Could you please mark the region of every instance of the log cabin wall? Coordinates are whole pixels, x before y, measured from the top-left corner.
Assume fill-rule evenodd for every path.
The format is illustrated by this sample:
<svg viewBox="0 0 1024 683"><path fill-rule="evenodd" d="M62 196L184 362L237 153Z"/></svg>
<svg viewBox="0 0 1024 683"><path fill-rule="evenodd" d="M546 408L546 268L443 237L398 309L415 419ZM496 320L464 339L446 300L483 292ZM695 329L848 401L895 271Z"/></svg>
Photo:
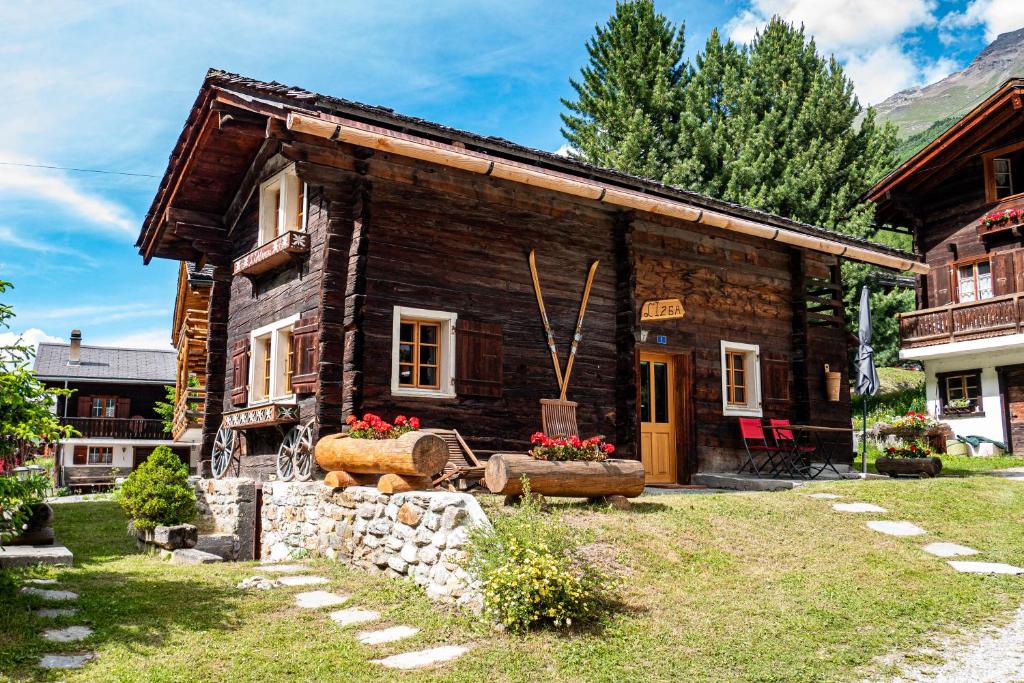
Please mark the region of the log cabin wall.
<svg viewBox="0 0 1024 683"><path fill-rule="evenodd" d="M75 392L70 398L58 397L55 414L59 417L91 417L90 409L83 406L83 411L79 410L80 399L88 397L97 397L127 399L129 403L124 415L116 416L126 418L141 416L146 419L160 419L153 409L157 402L166 400L166 390L164 385L141 384L86 382L69 381L67 387ZM64 382L47 382L47 384L56 388L64 388ZM65 412L65 401L67 405Z"/></svg>

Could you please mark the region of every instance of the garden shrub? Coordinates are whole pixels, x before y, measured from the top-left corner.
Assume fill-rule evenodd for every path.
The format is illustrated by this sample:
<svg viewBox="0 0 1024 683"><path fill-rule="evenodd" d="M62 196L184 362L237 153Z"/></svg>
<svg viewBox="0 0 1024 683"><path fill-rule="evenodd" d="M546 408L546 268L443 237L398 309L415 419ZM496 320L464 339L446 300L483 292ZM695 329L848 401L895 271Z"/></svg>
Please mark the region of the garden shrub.
<svg viewBox="0 0 1024 683"><path fill-rule="evenodd" d="M51 485L50 478L40 475L33 475L23 478L12 475L0 475L0 546L21 534L32 513L33 507L44 500L47 491Z"/></svg>
<svg viewBox="0 0 1024 683"><path fill-rule="evenodd" d="M150 530L159 525L173 525L188 522L194 517L196 501L195 492L188 482L188 467L167 446L160 446L134 471L128 476L117 495L118 501L137 529Z"/></svg>
<svg viewBox="0 0 1024 683"><path fill-rule="evenodd" d="M617 587L616 581L580 560L578 553L578 531L569 528L557 516L543 513L539 502L530 494L528 481L524 481L524 493L520 507L514 512L494 518L492 528L477 527L471 532L468 564L469 572L482 582L484 614L510 630L521 632L533 627L548 625L559 627L596 620L607 611Z"/></svg>

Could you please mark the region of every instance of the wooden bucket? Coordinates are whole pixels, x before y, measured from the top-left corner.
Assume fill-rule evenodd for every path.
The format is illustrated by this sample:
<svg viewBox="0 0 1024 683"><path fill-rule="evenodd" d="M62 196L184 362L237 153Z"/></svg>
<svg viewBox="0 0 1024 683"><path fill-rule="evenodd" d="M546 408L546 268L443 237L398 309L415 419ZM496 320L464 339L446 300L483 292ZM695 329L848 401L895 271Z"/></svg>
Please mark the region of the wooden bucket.
<svg viewBox="0 0 1024 683"><path fill-rule="evenodd" d="M842 376L841 372L830 371L830 366L826 364L824 367L825 371L826 391L828 400L832 402L838 402L840 399L841 383Z"/></svg>

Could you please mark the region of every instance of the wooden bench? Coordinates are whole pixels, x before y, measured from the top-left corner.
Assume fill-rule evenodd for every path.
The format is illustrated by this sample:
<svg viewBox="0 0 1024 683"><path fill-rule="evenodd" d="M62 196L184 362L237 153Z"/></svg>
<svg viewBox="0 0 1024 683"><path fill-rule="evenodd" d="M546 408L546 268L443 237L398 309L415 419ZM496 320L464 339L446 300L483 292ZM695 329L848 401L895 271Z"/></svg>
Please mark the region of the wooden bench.
<svg viewBox="0 0 1024 683"><path fill-rule="evenodd" d="M83 490L95 490L101 488L111 488L114 484L115 475L112 467L66 466L63 472L63 485L68 488Z"/></svg>

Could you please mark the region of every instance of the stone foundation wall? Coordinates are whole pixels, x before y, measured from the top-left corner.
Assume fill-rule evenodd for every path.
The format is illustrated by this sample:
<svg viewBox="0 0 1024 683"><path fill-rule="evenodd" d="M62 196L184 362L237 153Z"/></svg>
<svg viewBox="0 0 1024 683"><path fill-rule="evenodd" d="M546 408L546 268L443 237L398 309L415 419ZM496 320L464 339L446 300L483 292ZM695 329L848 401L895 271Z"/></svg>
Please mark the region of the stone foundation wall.
<svg viewBox="0 0 1024 683"><path fill-rule="evenodd" d="M263 490L261 553L264 559L281 560L309 555L326 556L369 571L408 578L425 589L431 599L480 607L479 589L462 566L470 529L475 525L491 525L478 502L469 494L440 492L415 492L387 495L371 487L329 488L321 482L264 482Z"/></svg>
<svg viewBox="0 0 1024 683"><path fill-rule="evenodd" d="M201 548L207 551L236 560L253 560L255 548L256 490L254 480L241 478L219 479L192 479L197 499L197 525L204 543L219 546Z"/></svg>

